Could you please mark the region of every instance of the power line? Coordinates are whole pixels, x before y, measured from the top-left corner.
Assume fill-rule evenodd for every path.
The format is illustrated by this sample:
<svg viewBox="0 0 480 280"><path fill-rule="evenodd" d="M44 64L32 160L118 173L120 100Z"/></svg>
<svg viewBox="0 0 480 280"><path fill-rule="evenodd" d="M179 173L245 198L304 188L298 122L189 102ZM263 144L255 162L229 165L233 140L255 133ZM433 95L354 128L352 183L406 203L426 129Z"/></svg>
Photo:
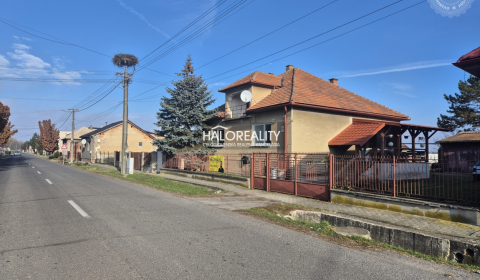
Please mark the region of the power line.
<svg viewBox="0 0 480 280"><path fill-rule="evenodd" d="M142 58L139 60L142 60L146 58L168 43L185 31L199 21L212 12L213 10L221 5L227 1L225 0L221 0L214 5L198 17L193 21L191 22L181 30L178 32L168 40L158 47L156 48L152 51Z"/></svg>
<svg viewBox="0 0 480 280"><path fill-rule="evenodd" d="M330 41L348 34L377 22L409 9L419 5L425 2L425 0L424 0L417 3L395 12L363 25L338 35L331 38L318 43L295 52L279 58L261 65L241 72L215 81L213 82L217 82L237 75L246 72L250 71L277 61L299 53L307 50ZM248 63L246 64L229 71L223 73L219 75L214 76L207 79L206 80L219 76L237 69L243 67L243 66L251 64L252 63ZM263 57L265 58L271 56L270 54L269 56ZM264 58L260 58L262 59L258 59L261 60ZM257 60L253 62L259 61Z"/></svg>
<svg viewBox="0 0 480 280"><path fill-rule="evenodd" d="M83 111L93 106L102 100L112 92L116 89L116 87L122 83L123 82L120 82L105 95L94 103L89 106L84 108L80 110L77 111Z"/></svg>
<svg viewBox="0 0 480 280"><path fill-rule="evenodd" d="M221 13L212 19L196 29L189 34L183 37L180 42L172 46L168 49L154 58L149 61L142 67L138 71L143 69L162 58L194 39L205 32L209 30L209 28L214 26L231 16L248 5L254 1L254 0L251 1L236 11L234 11L248 0L239 0L229 6ZM224 17L225 18L219 22L216 22ZM233 13L229 15L232 11Z"/></svg>
<svg viewBox="0 0 480 280"><path fill-rule="evenodd" d="M397 14L412 8L421 4L426 1L421 1L417 3L392 13L363 25L338 35L331 38L318 43L295 52L287 55L266 63L244 71L235 74L215 81L216 82L250 71L288 57L294 55L312 48L325 43L333 40L365 27L380 21ZM263 59L272 56L273 54L256 60L254 61L233 69L207 79L206 80L231 72L235 70ZM398 1L361 17L362 18L373 13L377 12L390 6L402 1ZM326 32L330 32L332 30L337 29L342 26L344 26L349 23L345 23ZM148 96L144 98L131 100L132 101L136 101L145 100L149 98ZM149 97L156 97L160 95L153 95ZM349 22L350 23L359 19L359 18ZM301 44L303 42L293 45L294 46ZM293 46L283 49L286 50ZM284 50L274 53L275 54ZM318 37L319 35L315 36Z"/></svg>
<svg viewBox="0 0 480 280"><path fill-rule="evenodd" d="M250 62L242 65L233 69L229 70L217 75L207 78L206 80L214 78L225 74L236 70L242 68L246 66L262 60L280 53L300 45L310 41L314 39L329 33L333 31L362 19L378 12L403 1L404 0L399 0L374 11L357 18L348 22L333 28L329 30L316 35L300 42L270 54ZM423 0L422 3L424 2Z"/></svg>
<svg viewBox="0 0 480 280"><path fill-rule="evenodd" d="M248 43L215 59L200 66L195 69L197 70L214 62L227 56L236 52L241 49L271 35L279 31L284 28L293 24L296 22L301 20L325 8L338 1L339 0L335 0L331 2L308 13L284 25Z"/></svg>

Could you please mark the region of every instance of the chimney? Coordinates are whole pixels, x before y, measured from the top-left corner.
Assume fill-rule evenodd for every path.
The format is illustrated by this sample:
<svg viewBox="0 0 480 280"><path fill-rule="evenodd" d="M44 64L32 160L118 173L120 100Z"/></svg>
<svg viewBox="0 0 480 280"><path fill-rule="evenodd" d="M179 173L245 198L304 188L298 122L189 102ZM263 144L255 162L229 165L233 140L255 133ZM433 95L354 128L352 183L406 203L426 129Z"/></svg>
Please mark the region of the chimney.
<svg viewBox="0 0 480 280"><path fill-rule="evenodd" d="M329 79L330 83L337 86L338 84L338 79L334 78L330 78L332 79Z"/></svg>
<svg viewBox="0 0 480 280"><path fill-rule="evenodd" d="M90 125L89 129L93 129L93 127L94 126Z"/></svg>
<svg viewBox="0 0 480 280"><path fill-rule="evenodd" d="M294 67L293 65L287 65L286 67L286 71L292 70Z"/></svg>

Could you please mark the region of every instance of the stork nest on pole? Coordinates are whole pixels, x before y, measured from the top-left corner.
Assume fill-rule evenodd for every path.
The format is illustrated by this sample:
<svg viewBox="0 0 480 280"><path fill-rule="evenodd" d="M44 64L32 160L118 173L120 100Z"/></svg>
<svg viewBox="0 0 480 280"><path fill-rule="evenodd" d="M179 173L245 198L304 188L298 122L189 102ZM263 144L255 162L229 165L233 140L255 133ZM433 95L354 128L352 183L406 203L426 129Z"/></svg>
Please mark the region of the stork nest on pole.
<svg viewBox="0 0 480 280"><path fill-rule="evenodd" d="M137 57L133 55L129 54L124 54L120 53L115 55L112 60L113 64L117 66L118 67L124 67L122 66L132 67L136 66L138 63L139 62Z"/></svg>

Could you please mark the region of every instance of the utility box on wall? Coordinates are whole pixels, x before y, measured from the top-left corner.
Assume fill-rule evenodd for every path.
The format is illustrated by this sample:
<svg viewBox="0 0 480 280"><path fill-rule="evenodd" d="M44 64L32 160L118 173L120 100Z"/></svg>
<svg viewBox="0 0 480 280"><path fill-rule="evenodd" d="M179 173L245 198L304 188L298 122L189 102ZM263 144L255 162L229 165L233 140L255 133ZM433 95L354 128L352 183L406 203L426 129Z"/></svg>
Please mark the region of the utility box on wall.
<svg viewBox="0 0 480 280"><path fill-rule="evenodd" d="M134 166L134 158L127 158L126 171L127 174L133 174Z"/></svg>

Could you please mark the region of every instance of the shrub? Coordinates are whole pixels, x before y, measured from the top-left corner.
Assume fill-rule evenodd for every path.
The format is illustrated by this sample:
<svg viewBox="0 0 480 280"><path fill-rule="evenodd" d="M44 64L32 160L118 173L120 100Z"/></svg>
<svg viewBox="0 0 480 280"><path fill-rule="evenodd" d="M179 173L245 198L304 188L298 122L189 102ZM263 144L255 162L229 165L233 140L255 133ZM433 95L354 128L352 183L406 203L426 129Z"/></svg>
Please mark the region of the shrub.
<svg viewBox="0 0 480 280"><path fill-rule="evenodd" d="M54 158L56 159L62 155L59 151L57 151L53 154L53 158Z"/></svg>

